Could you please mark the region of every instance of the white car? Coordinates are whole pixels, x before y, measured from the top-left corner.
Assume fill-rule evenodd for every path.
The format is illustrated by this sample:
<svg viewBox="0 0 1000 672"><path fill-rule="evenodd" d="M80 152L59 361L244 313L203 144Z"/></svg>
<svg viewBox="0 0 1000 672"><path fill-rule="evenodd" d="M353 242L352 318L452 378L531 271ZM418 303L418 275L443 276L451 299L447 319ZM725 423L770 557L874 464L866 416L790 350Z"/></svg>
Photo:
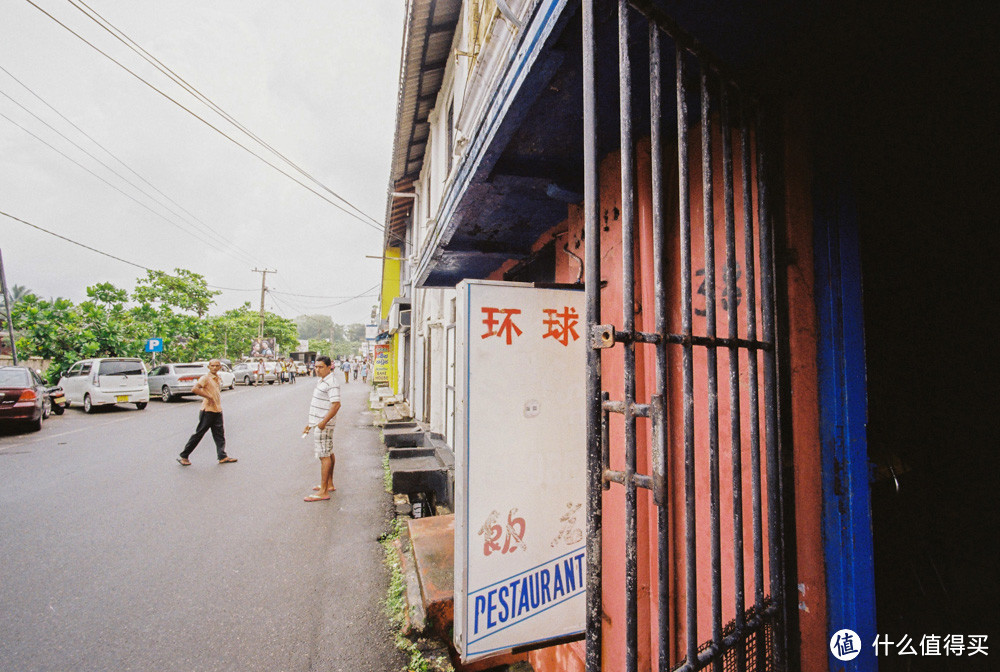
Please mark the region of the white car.
<svg viewBox="0 0 1000 672"><path fill-rule="evenodd" d="M58 385L64 389L67 408L71 404L82 404L85 412L92 413L97 406L121 403L134 403L139 410L145 409L149 400L149 394L146 369L141 359L135 358L97 358L76 362L61 378Z"/></svg>
<svg viewBox="0 0 1000 672"><path fill-rule="evenodd" d="M221 368L218 373L221 380L221 388L225 390L234 390L236 375L230 367L223 363ZM203 366L207 369L208 362L206 361L195 362L195 363Z"/></svg>

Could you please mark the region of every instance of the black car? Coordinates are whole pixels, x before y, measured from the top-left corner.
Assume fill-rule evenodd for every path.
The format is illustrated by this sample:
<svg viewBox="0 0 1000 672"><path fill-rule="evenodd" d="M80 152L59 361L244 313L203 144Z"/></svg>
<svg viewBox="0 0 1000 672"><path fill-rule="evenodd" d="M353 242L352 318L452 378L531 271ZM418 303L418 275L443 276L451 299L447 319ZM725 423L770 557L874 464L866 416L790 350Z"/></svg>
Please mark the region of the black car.
<svg viewBox="0 0 1000 672"><path fill-rule="evenodd" d="M35 370L22 366L1 366L0 371L0 423L7 425L15 423L28 425L34 432L41 429L43 420L49 416L52 410L49 388Z"/></svg>

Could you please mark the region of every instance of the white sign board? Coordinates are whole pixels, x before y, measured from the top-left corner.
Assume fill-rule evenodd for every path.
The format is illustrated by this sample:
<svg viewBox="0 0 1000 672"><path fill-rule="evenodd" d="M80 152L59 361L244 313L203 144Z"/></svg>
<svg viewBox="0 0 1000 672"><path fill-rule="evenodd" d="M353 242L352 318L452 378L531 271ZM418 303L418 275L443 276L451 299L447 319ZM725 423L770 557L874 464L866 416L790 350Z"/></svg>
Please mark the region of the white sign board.
<svg viewBox="0 0 1000 672"><path fill-rule="evenodd" d="M581 633L585 630L585 530L586 526L585 383L585 296L583 291L539 288L523 283L465 281L457 286L456 381L457 386L455 533L455 642L464 662Z"/></svg>

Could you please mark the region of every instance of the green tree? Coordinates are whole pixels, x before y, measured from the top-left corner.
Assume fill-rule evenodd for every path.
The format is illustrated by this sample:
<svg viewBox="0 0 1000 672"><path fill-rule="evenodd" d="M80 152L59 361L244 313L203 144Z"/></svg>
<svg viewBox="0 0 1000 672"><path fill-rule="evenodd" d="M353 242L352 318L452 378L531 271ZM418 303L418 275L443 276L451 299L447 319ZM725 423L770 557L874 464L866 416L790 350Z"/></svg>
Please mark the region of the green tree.
<svg viewBox="0 0 1000 672"><path fill-rule="evenodd" d="M316 352L319 355L323 355L330 356L331 352L331 345L328 339L309 339L308 344L308 350Z"/></svg>
<svg viewBox="0 0 1000 672"><path fill-rule="evenodd" d="M362 343L365 339L365 325L358 323L354 323L344 327L345 333L345 340L354 343Z"/></svg>
<svg viewBox="0 0 1000 672"><path fill-rule="evenodd" d="M214 303L214 297L222 292L209 289L202 275L184 269L176 268L173 276L160 271L148 270L146 278L139 278L132 298L137 302L155 304L194 313L199 318L203 318Z"/></svg>
<svg viewBox="0 0 1000 672"><path fill-rule="evenodd" d="M336 329L331 317L327 315L301 315L295 318L295 322L298 328L299 338L304 340L313 339L329 339L331 335Z"/></svg>

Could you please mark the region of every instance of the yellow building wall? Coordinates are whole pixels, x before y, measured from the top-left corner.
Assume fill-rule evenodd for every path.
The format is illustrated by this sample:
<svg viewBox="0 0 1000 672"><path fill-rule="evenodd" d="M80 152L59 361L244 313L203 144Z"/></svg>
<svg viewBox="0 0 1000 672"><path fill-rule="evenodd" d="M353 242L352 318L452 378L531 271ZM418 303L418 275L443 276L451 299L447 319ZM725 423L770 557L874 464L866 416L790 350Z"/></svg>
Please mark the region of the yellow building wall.
<svg viewBox="0 0 1000 672"><path fill-rule="evenodd" d="M400 296L401 254L400 248L388 248L384 251L380 311L382 321L387 319L393 300ZM399 334L394 334L390 340L390 354L389 358L390 366L389 376L390 386L395 394L399 393L398 351L399 345Z"/></svg>

